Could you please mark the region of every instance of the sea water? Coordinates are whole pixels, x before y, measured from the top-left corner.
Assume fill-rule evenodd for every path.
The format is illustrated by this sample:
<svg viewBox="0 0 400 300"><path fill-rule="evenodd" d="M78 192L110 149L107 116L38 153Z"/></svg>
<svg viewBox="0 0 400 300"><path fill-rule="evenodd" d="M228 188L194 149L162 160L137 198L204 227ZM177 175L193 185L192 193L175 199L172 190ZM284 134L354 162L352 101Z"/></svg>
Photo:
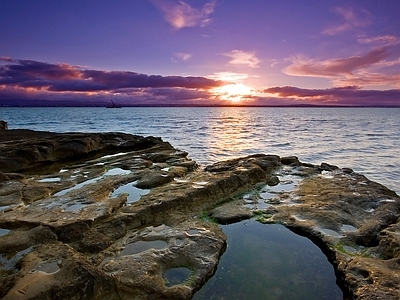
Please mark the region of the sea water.
<svg viewBox="0 0 400 300"><path fill-rule="evenodd" d="M258 153L273 154L284 156L296 155L302 162L317 164L324 162L351 169L365 175L370 179L383 184L399 193L400 167L400 108L270 108L214 107L120 108L16 108L0 107L0 119L8 122L9 129L16 129L20 128L59 132L96 132L115 131L141 135L162 137L164 141L170 142L174 147L189 152L189 157L203 165L226 159Z"/></svg>

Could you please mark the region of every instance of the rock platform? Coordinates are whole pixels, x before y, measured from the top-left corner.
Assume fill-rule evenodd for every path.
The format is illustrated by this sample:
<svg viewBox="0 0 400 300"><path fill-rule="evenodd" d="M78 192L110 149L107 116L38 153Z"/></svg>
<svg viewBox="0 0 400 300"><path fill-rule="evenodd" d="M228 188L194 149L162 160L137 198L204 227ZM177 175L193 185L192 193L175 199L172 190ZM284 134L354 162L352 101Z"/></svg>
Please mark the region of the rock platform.
<svg viewBox="0 0 400 300"><path fill-rule="evenodd" d="M200 167L184 153L158 138L116 133L55 133L24 130L1 130L0 138L0 298L5 299L190 299L215 272L219 259L226 249L226 237L218 225L254 218L263 223L280 223L299 234L306 236L321 248L335 268L338 280L346 295L353 299L400 299L400 198L396 193L352 170L323 163L315 165L300 162L297 158L259 154ZM179 282L172 282L169 277L170 272L182 273L183 279ZM270 192L279 184L293 188Z"/></svg>

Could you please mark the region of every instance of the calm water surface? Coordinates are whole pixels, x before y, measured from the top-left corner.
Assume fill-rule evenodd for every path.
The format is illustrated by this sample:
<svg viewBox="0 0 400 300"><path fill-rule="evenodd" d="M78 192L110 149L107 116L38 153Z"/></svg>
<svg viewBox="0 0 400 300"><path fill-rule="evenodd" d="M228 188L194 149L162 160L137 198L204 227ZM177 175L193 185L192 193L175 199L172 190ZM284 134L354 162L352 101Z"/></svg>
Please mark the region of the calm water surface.
<svg viewBox="0 0 400 300"><path fill-rule="evenodd" d="M23 128L61 132L75 131L90 132L117 131L142 135L158 136L169 142L175 147L188 152L190 157L201 164L208 164L220 160L257 153L276 154L281 156L296 155L301 161L318 164L324 162L350 168L365 175L370 179L380 182L399 193L400 165L400 108L236 108L125 108L117 109L95 108L0 108L0 119L8 122L10 129Z"/></svg>
<svg viewBox="0 0 400 300"><path fill-rule="evenodd" d="M206 299L267 299L282 300L319 299L336 300L343 299L343 293L336 284L334 270L321 250L305 237L298 236L282 225L265 225L255 221L249 220L234 224L221 226L228 237L228 248L220 260L217 271L201 290L196 293L193 299L197 300Z"/></svg>

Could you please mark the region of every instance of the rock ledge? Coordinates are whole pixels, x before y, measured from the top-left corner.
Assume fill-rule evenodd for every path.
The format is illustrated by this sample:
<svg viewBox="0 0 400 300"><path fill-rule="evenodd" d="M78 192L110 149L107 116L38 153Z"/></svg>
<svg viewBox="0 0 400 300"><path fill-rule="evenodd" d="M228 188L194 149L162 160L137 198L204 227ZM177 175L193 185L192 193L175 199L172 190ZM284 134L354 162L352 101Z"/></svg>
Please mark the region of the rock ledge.
<svg viewBox="0 0 400 300"><path fill-rule="evenodd" d="M263 223L279 223L311 239L322 248L335 268L343 288L353 299L400 299L400 200L396 193L350 170L323 163L318 166L300 162L296 157L283 157L260 154L222 162L201 168L184 153L158 138L116 133L87 134L83 133L55 133L20 130L2 130L0 135L0 295L3 299L133 299L190 299L215 272L219 259L226 247L226 236L215 221L225 224L252 217ZM168 276L171 271L185 273L183 282L170 282ZM288 188L272 191L277 185Z"/></svg>

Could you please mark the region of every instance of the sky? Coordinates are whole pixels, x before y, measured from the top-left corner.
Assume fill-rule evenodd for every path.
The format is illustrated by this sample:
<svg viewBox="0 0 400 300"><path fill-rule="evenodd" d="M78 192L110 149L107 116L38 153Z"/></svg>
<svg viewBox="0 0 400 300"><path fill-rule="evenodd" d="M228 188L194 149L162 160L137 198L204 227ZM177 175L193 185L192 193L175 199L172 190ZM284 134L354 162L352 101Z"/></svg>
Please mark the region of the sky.
<svg viewBox="0 0 400 300"><path fill-rule="evenodd" d="M0 0L0 104L33 104L43 100L53 103L79 103L86 105L114 102L123 105L199 105L247 105L254 106L307 105L382 106L400 106L400 0L283 0L277 1L255 0L248 1L238 0L70 0L66 1L42 0Z"/></svg>

